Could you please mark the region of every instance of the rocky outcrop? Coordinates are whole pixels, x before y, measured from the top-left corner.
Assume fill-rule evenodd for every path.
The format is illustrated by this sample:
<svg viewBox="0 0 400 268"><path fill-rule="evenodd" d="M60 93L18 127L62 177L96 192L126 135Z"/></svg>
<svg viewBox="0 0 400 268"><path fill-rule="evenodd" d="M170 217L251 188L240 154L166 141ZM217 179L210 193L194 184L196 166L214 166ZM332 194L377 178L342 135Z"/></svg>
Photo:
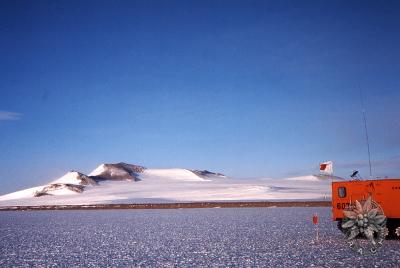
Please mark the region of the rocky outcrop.
<svg viewBox="0 0 400 268"><path fill-rule="evenodd" d="M77 172L78 173L77 180L78 180L81 182L78 184L82 185L86 185L84 186L91 185L96 185L99 183L96 180L84 174Z"/></svg>
<svg viewBox="0 0 400 268"><path fill-rule="evenodd" d="M48 195L52 195L52 192L58 190L67 189L74 192L78 193L82 193L84 190L85 186L81 185L71 184L57 183L53 183L55 184L51 184L45 187L41 190L34 193L34 197L38 197Z"/></svg>

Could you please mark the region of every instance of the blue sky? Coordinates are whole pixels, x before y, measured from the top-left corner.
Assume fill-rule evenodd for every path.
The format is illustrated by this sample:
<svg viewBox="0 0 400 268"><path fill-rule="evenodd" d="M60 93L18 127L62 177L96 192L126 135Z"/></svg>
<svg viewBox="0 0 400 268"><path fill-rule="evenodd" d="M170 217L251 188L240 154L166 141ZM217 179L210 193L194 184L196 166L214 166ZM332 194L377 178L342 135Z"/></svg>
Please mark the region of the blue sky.
<svg viewBox="0 0 400 268"><path fill-rule="evenodd" d="M271 177L276 178L317 173L319 161L334 160L336 175L347 176L354 169L359 169L363 176L368 177L367 156L361 109L360 91L364 97L370 137L374 176L400 176L400 113L397 106L400 100L400 26L399 1L0 1L0 194L50 181L73 169L87 173L103 162L126 162L152 167L179 167L214 170L235 177Z"/></svg>

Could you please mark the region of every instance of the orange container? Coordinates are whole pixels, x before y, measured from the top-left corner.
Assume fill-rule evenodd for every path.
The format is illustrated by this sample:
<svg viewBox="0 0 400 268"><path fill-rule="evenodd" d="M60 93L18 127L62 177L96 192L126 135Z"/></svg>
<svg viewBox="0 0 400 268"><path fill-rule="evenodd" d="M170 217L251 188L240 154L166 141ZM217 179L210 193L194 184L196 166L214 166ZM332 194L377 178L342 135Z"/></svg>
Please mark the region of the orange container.
<svg viewBox="0 0 400 268"><path fill-rule="evenodd" d="M338 221L338 226L340 225L343 218L343 210L349 207L349 205L357 200L365 200L370 194L373 200L379 204L383 210L385 215L387 218L387 226L390 232L394 232L394 228L400 227L400 179L383 179L381 180L359 180L335 182L332 183L332 214L333 220Z"/></svg>

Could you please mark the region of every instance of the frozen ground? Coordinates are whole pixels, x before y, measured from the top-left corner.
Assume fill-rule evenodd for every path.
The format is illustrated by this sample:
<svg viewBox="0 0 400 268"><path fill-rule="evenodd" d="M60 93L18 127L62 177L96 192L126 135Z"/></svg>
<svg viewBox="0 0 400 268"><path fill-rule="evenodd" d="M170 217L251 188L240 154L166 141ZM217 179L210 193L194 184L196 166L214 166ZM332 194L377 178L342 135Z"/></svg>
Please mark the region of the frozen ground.
<svg viewBox="0 0 400 268"><path fill-rule="evenodd" d="M233 209L216 208L212 209L146 210L56 211L14 212L0 212L0 267L23 267L52 266L71 267L75 266L86 267L200 267L292 267L296 266L341 267L398 267L400 260L400 240L387 241L376 255L366 257L357 255L349 249L342 235L336 228L335 223L330 220L330 208L245 208ZM310 218L315 211L320 214L320 225L321 243L311 243L315 232Z"/></svg>

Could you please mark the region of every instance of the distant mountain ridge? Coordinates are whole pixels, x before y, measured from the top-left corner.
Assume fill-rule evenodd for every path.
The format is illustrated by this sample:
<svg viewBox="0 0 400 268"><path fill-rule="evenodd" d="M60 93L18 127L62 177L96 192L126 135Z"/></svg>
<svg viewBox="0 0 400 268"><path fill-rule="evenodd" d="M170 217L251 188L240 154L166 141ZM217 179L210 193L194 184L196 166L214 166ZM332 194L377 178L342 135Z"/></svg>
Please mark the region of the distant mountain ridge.
<svg viewBox="0 0 400 268"><path fill-rule="evenodd" d="M107 163L100 165L87 175L77 171L71 171L59 178L47 184L23 190L0 196L0 206L65 205L110 204L154 203L212 201L299 200L313 201L318 200L327 200L331 195L331 182L344 179L335 176L319 175L313 175L282 179L250 178L237 179L230 178L221 173L204 170L176 168L156 169L121 162L112 164Z"/></svg>

